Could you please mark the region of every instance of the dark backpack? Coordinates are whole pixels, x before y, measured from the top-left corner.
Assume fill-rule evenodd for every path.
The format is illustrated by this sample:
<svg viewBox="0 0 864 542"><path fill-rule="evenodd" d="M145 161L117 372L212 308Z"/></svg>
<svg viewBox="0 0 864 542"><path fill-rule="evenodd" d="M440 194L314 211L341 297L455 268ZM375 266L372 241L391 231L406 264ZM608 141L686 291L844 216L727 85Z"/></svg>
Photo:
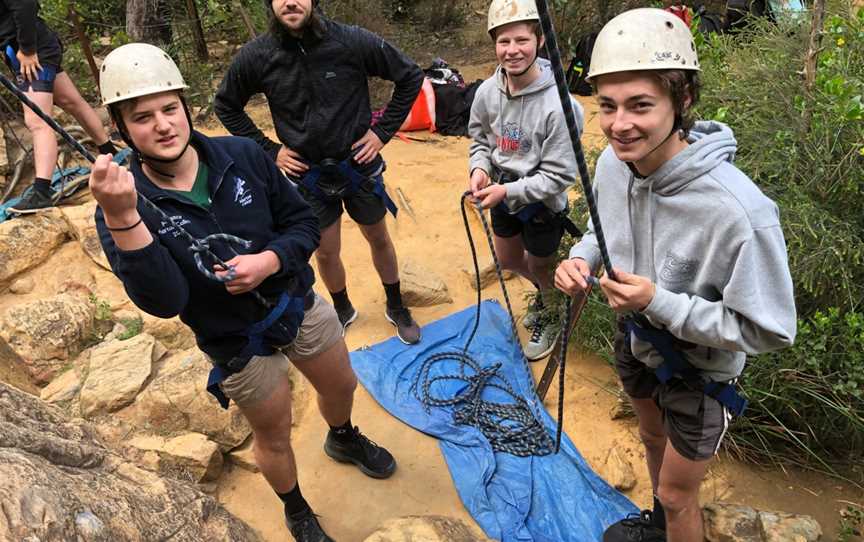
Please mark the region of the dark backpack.
<svg viewBox="0 0 864 542"><path fill-rule="evenodd" d="M591 56L597 35L596 32L584 35L579 39L575 48L573 57L567 70L567 79L569 91L584 96L590 96L592 93L592 86L584 80L589 72Z"/></svg>

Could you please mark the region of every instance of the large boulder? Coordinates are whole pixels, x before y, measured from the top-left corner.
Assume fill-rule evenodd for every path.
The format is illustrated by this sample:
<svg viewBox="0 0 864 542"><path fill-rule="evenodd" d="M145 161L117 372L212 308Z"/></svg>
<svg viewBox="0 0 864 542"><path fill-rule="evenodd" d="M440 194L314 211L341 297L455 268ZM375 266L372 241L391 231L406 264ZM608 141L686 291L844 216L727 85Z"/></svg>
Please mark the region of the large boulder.
<svg viewBox="0 0 864 542"><path fill-rule="evenodd" d="M705 539L710 542L815 542L821 539L822 531L818 522L810 516L798 515L776 512L759 511L745 506L723 503L713 503L703 507L703 517L705 521Z"/></svg>
<svg viewBox="0 0 864 542"><path fill-rule="evenodd" d="M43 299L17 304L7 309L0 324L0 336L23 361L27 372L36 384L46 384L81 350L92 334L94 324L95 306L81 291L70 291Z"/></svg>
<svg viewBox="0 0 864 542"><path fill-rule="evenodd" d="M47 542L76 540L86 542L125 540L174 540L188 542L223 540L258 541L258 536L251 528L228 513L218 502L185 483L163 478L117 456L99 443L92 428L82 420L70 420L60 410L0 382L0 481L0 540L23 540Z"/></svg>
<svg viewBox="0 0 864 542"><path fill-rule="evenodd" d="M54 249L65 241L68 235L68 226L58 209L52 210L20 217L0 223L0 284L8 283L15 275L41 264L51 253Z"/></svg>
<svg viewBox="0 0 864 542"><path fill-rule="evenodd" d="M169 439L150 435L139 435L128 441L128 447L143 455L149 454L153 458L148 460L156 471L174 478L190 480L196 483L212 481L217 479L221 473L223 464L223 457L217 444L211 441L204 435L197 433L190 433Z"/></svg>
<svg viewBox="0 0 864 542"><path fill-rule="evenodd" d="M484 542L489 540L458 519L431 515L429 516L410 516L388 520L378 529L366 538L363 542Z"/></svg>
<svg viewBox="0 0 864 542"><path fill-rule="evenodd" d="M156 338L170 350L184 350L192 348L196 346L195 336L189 327L182 323L178 317L167 319L160 318L144 313L136 313L142 318L144 331L152 335Z"/></svg>
<svg viewBox="0 0 864 542"><path fill-rule="evenodd" d="M103 268L110 271L110 266L101 246L96 228L94 216L97 202L93 200L81 205L64 207L60 208L63 216L69 225L69 229L85 253L97 264Z"/></svg>
<svg viewBox="0 0 864 542"><path fill-rule="evenodd" d="M251 429L237 406L232 402L229 410L224 410L205 388L211 365L197 348L171 354L165 359L147 387L139 394L133 404L117 414L139 429L171 435L195 432L206 435L221 446L224 452L242 444L251 433Z"/></svg>
<svg viewBox="0 0 864 542"><path fill-rule="evenodd" d="M102 343L90 351L89 372L80 393L80 405L82 415L87 418L116 411L132 403L150 376L153 364L165 351L158 347L155 338L147 334L140 334L126 341L116 340Z"/></svg>
<svg viewBox="0 0 864 542"><path fill-rule="evenodd" d="M80 376L77 370L73 367L68 370L57 377L40 392L40 398L49 403L57 403L72 400L77 395L81 388L81 383Z"/></svg>
<svg viewBox="0 0 864 542"><path fill-rule="evenodd" d="M402 299L405 306L431 306L446 303L452 303L453 301L446 284L442 279L429 270L410 260L404 260L400 266L400 276Z"/></svg>

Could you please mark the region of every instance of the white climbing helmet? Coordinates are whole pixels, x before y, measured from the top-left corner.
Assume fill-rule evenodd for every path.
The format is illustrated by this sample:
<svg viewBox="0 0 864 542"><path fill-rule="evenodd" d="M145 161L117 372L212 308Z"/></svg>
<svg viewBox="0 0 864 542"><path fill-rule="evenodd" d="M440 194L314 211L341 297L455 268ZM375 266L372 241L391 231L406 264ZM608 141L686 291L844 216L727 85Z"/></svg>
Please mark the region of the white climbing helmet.
<svg viewBox="0 0 864 542"><path fill-rule="evenodd" d="M611 20L603 27L596 38L592 54L587 81L604 74L628 71L674 69L700 71L697 53L690 29L680 18L664 10L655 8L639 8L624 12Z"/></svg>
<svg viewBox="0 0 864 542"><path fill-rule="evenodd" d="M539 21L539 17L535 2L534 0L492 0L488 13L488 20L487 31L492 35L493 30L504 25L516 22L533 21Z"/></svg>
<svg viewBox="0 0 864 542"><path fill-rule="evenodd" d="M179 69L170 56L158 47L145 43L130 43L114 49L103 61L100 71L100 86L103 105L109 105L129 99L172 90L179 90L187 88Z"/></svg>

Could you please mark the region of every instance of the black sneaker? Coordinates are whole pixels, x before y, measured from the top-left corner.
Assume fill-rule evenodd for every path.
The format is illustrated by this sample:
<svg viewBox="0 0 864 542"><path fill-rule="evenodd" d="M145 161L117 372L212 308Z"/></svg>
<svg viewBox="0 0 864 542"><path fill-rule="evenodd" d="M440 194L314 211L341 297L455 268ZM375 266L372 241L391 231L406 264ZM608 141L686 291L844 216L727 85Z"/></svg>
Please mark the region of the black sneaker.
<svg viewBox="0 0 864 542"><path fill-rule="evenodd" d="M21 197L19 202L11 207L7 208L7 212L19 214L28 214L35 213L53 207L54 203L52 197L44 194L32 187Z"/></svg>
<svg viewBox="0 0 864 542"><path fill-rule="evenodd" d="M336 310L339 320L342 325L343 329L342 335L344 336L347 330L347 327L356 320L359 314L357 310L349 302L348 306L342 309L341 310L337 308Z"/></svg>
<svg viewBox="0 0 864 542"><path fill-rule="evenodd" d="M396 326L399 339L406 344L417 344L421 338L421 333L419 325L412 317L409 309L403 307L395 309L387 308L385 316L390 323Z"/></svg>
<svg viewBox="0 0 864 542"><path fill-rule="evenodd" d="M603 535L603 542L666 542L667 539L665 531L656 526L653 520L651 511L645 510L638 514L632 514L607 528Z"/></svg>
<svg viewBox="0 0 864 542"><path fill-rule="evenodd" d="M325 453L336 461L355 464L364 474L371 477L382 479L390 477L396 469L396 462L392 455L384 448L378 445L360 433L359 428L355 426L349 440L336 439L333 429L329 431L324 446Z"/></svg>
<svg viewBox="0 0 864 542"><path fill-rule="evenodd" d="M324 532L311 508L294 516L286 514L286 523L292 535L297 542L336 542Z"/></svg>

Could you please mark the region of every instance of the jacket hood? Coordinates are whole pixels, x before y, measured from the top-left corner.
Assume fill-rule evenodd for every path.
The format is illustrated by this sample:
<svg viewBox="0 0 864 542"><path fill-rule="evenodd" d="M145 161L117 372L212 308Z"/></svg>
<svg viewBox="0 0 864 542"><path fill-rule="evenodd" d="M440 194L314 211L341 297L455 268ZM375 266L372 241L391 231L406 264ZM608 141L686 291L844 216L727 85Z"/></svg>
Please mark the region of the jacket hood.
<svg viewBox="0 0 864 542"><path fill-rule="evenodd" d="M551 68L551 64L548 60L538 57L536 63L540 69L540 74L538 78L526 87L509 95L513 97L525 96L540 92L551 86L555 85L554 75ZM498 89L507 96L508 92L505 73L499 63L495 73L495 79Z"/></svg>
<svg viewBox="0 0 864 542"><path fill-rule="evenodd" d="M677 193L693 181L723 162L732 163L737 149L737 144L732 131L727 125L714 121L698 121L691 130L687 139L690 145L665 163L656 171L647 177L634 179L635 186L646 188L652 185L652 191L663 196Z"/></svg>

